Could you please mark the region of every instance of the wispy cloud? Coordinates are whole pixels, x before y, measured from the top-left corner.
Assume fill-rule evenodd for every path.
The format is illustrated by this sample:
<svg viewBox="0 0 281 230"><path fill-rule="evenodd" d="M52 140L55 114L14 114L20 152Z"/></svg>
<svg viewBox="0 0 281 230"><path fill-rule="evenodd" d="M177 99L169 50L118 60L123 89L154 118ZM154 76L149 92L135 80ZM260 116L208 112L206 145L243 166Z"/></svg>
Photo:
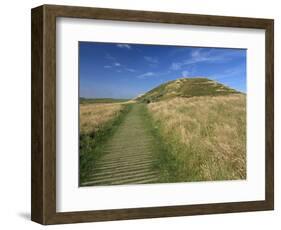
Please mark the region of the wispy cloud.
<svg viewBox="0 0 281 230"><path fill-rule="evenodd" d="M202 48L200 49L196 49L192 51L189 58L187 58L180 62L173 62L170 67L171 70L179 70L186 67L186 66L199 63L206 62L214 63L215 62L225 62L230 60L236 57L237 54L233 52L234 53L229 52L225 53L226 52L220 52L214 49L208 49L207 51Z"/></svg>
<svg viewBox="0 0 281 230"><path fill-rule="evenodd" d="M115 45L119 48L122 48L131 49L131 46L127 44L119 44Z"/></svg>
<svg viewBox="0 0 281 230"><path fill-rule="evenodd" d="M211 55L210 56L210 52L205 52L200 50L202 49L196 49L191 53L190 57L186 59L181 62L174 62L172 63L170 68L173 70L179 70L189 65L198 63L203 62L207 62L212 61L217 59L218 58Z"/></svg>
<svg viewBox="0 0 281 230"><path fill-rule="evenodd" d="M110 65L104 65L104 68L107 69L115 68L117 69L116 72L120 72L125 71L133 73L138 71L136 69L125 67L127 66L122 64L119 62L115 60L117 59L108 54L108 59L116 61L114 62Z"/></svg>
<svg viewBox="0 0 281 230"><path fill-rule="evenodd" d="M136 77L136 78L141 79L147 79L145 78L153 76L156 74L153 72L147 72L142 74L141 74L137 76Z"/></svg>
<svg viewBox="0 0 281 230"><path fill-rule="evenodd" d="M117 59L111 55L112 54L106 53L105 56L106 59L115 61Z"/></svg>
<svg viewBox="0 0 281 230"><path fill-rule="evenodd" d="M174 70L178 70L181 69L184 64L184 62L178 62L176 63L172 63L170 69Z"/></svg>
<svg viewBox="0 0 281 230"><path fill-rule="evenodd" d="M238 77L242 75L240 74L244 74L244 72L245 68L243 66L239 65L238 66L228 69L225 70L225 71L218 73L211 74L211 78L214 80L219 80L217 81L231 79L235 79L235 77Z"/></svg>
<svg viewBox="0 0 281 230"><path fill-rule="evenodd" d="M165 71L157 72L146 72L142 74L136 76L136 78L141 79L146 79L150 77L158 77L167 75L171 73L171 71L169 70Z"/></svg>
<svg viewBox="0 0 281 230"><path fill-rule="evenodd" d="M190 73L189 71L185 70L183 72L182 70L182 75L183 77L187 77Z"/></svg>
<svg viewBox="0 0 281 230"><path fill-rule="evenodd" d="M126 71L131 72L136 72L136 70L131 68L125 68Z"/></svg>
<svg viewBox="0 0 281 230"><path fill-rule="evenodd" d="M159 62L158 59L159 58L147 56L144 56L144 59L149 62L155 64L157 64Z"/></svg>

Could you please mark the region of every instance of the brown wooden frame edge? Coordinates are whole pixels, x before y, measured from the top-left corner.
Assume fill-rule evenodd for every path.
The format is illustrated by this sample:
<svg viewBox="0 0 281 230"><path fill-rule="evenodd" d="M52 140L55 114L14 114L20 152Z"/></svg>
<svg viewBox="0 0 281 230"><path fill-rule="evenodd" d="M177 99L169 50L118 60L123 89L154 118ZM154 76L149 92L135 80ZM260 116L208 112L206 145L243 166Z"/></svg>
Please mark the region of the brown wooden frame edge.
<svg viewBox="0 0 281 230"><path fill-rule="evenodd" d="M43 224L53 224L100 221L179 216L205 214L225 213L268 210L274 210L274 72L274 21L270 19L263 19L217 16L171 13L124 10L97 8L51 5L44 5L32 9L32 50L32 91L31 95L32 105L32 141L31 172L32 176L31 191L31 220ZM257 201L174 206L138 208L111 210L70 212L56 213L56 206L56 21L56 17L66 17L96 19L129 21L159 23L185 24L194 25L251 28L264 29L266 33L266 152L266 185L265 192L267 198L263 201Z"/></svg>

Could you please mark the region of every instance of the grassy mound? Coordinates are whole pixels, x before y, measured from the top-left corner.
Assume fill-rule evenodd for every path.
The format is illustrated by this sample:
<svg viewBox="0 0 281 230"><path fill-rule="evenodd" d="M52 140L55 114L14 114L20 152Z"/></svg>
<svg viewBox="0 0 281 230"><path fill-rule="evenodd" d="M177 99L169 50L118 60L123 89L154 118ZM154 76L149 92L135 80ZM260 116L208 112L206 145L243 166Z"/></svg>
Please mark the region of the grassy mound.
<svg viewBox="0 0 281 230"><path fill-rule="evenodd" d="M153 89L141 96L136 99L137 101L142 102L152 102L159 101L176 97L183 97L206 96L214 96L234 94L238 94L241 93L224 85L215 81L205 78L182 78L176 80L165 83Z"/></svg>

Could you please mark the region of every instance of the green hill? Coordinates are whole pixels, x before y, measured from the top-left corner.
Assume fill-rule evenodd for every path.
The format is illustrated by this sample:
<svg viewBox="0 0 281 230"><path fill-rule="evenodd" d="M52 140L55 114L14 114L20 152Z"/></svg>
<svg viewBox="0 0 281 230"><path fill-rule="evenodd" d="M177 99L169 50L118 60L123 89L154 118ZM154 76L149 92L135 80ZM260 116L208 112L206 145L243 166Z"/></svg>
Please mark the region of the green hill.
<svg viewBox="0 0 281 230"><path fill-rule="evenodd" d="M211 80L207 78L179 78L179 79L171 81L164 83L144 94L135 99L136 100L142 102L153 102L175 97L184 97L205 96L213 96L233 94L238 94L241 93L224 85L215 81Z"/></svg>

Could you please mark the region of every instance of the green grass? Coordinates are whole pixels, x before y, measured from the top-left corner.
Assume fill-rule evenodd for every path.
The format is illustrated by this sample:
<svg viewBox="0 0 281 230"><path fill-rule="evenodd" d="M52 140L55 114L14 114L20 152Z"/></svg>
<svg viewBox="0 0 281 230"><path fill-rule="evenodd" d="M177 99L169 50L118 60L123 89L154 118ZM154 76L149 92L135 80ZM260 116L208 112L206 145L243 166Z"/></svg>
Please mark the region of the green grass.
<svg viewBox="0 0 281 230"><path fill-rule="evenodd" d="M144 124L154 138L154 143L153 148L154 158L155 160L153 164L154 168L159 171L159 183L165 183L178 182L177 168L180 163L181 162L178 162L175 156L170 152L171 148L171 146L162 138L161 133L161 129L159 125L157 123L153 122L153 120L150 113L149 112L146 104L142 103L142 110L140 111Z"/></svg>
<svg viewBox="0 0 281 230"><path fill-rule="evenodd" d="M86 98L80 97L80 104L93 103L116 103L129 101L129 99L122 99L106 98Z"/></svg>
<svg viewBox="0 0 281 230"><path fill-rule="evenodd" d="M109 141L117 129L123 121L125 117L132 108L132 106L138 106L138 114L142 121L143 126L146 131L148 136L152 135L153 139L153 144L151 148L154 158L152 165L154 170L159 172L159 183L166 183L177 182L179 181L178 170L179 164L181 164L172 153L173 148L162 138L161 133L161 129L152 119L151 115L148 110L146 103L140 103L136 105L129 105L123 113L117 118L114 121L107 123L105 127L98 132L94 134L90 135L84 135L80 136L80 182L84 182L87 181L90 171L94 166L96 161L101 158L104 151L105 143ZM140 135L139 137L140 141L142 138Z"/></svg>
<svg viewBox="0 0 281 230"><path fill-rule="evenodd" d="M86 180L90 172L93 168L97 160L101 157L102 153L103 145L114 133L123 120L126 115L130 110L133 105L129 104L128 105L124 105L124 107L121 111L119 116L108 122L103 125L98 131L87 134L80 134L79 143L79 167L80 183Z"/></svg>
<svg viewBox="0 0 281 230"><path fill-rule="evenodd" d="M154 164L155 148L160 145L156 145L154 138L151 134L150 130L151 128L144 120L144 110L146 105L135 103L120 125L113 135L105 144L103 148L104 152L103 156L99 159L96 165L97 166L87 182L83 183L82 186L95 185L102 185L121 184L132 183L137 184L146 181L145 183L158 183L158 170L155 170ZM105 165L111 166L104 168ZM125 180L127 182L121 182Z"/></svg>
<svg viewBox="0 0 281 230"><path fill-rule="evenodd" d="M172 98L177 97L184 97L205 96L215 96L233 94L241 93L237 91L215 81L211 80L207 78L183 78L171 81L170 81L160 85L136 99L141 102L154 102Z"/></svg>

